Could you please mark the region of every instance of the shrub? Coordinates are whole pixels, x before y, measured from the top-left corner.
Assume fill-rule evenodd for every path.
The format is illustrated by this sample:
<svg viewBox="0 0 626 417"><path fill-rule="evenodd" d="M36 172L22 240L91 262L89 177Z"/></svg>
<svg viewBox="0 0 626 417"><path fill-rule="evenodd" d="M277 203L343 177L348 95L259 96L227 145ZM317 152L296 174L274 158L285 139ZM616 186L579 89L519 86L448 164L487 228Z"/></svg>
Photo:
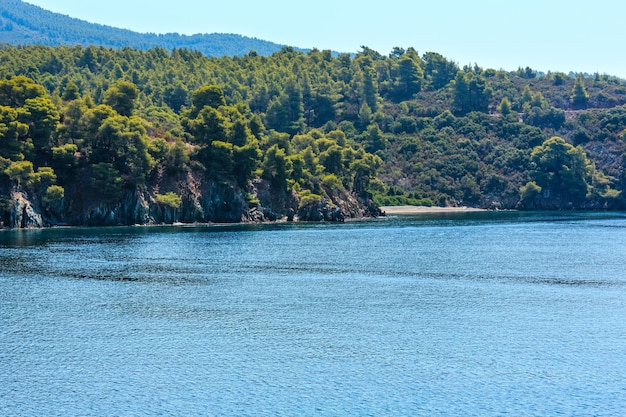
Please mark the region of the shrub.
<svg viewBox="0 0 626 417"><path fill-rule="evenodd" d="M303 190L300 194L300 201L299 208L301 209L310 205L312 205L320 203L323 199L323 197L317 194L312 193L310 190Z"/></svg>
<svg viewBox="0 0 626 417"><path fill-rule="evenodd" d="M58 201L62 200L64 197L64 193L65 191L63 187L56 185L50 185L46 190L42 197L42 201L47 204L51 204Z"/></svg>
<svg viewBox="0 0 626 417"><path fill-rule="evenodd" d="M332 174L327 174L322 177L322 182L323 186L331 190L338 190L342 188L343 188L342 182L341 181L336 175Z"/></svg>
<svg viewBox="0 0 626 417"><path fill-rule="evenodd" d="M182 202L182 198L174 192L169 192L165 194L156 194L156 199L157 203L166 206L176 209L180 208Z"/></svg>

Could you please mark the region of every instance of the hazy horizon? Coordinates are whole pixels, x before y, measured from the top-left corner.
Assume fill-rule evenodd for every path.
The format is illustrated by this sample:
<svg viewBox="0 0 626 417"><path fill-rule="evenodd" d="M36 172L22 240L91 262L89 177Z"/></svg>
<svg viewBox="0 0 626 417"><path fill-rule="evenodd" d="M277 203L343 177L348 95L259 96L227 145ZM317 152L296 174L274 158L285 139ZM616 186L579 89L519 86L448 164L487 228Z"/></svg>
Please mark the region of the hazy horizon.
<svg viewBox="0 0 626 417"><path fill-rule="evenodd" d="M392 2L383 7L377 2L335 2L320 0L313 6L278 0L260 3L247 0L239 2L236 8L224 3L211 4L197 0L180 0L174 3L163 0L88 2L80 0L27 0L48 10L91 22L146 33L177 33L189 35L201 33L231 33L303 48L329 49L342 52L358 52L363 45L387 55L394 47L413 47L421 54L429 51L438 52L462 66L467 64L510 71L528 66L538 71L604 73L626 78L626 57L619 53L621 46L620 26L622 17L626 12L626 4L601 1L585 9L566 1L542 2L535 0L512 4L488 0L473 2L448 1L434 2Z"/></svg>

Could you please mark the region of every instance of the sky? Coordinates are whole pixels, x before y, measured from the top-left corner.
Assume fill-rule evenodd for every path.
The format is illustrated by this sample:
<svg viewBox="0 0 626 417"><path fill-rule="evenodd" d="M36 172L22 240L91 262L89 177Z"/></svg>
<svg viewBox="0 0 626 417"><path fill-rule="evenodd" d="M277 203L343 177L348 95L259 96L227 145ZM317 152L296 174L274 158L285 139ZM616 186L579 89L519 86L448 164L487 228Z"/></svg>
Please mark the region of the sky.
<svg viewBox="0 0 626 417"><path fill-rule="evenodd" d="M626 78L626 55L624 51L626 36L626 2L610 0L587 2L556 0L400 0L314 0L303 2L276 0L239 0L235 1L193 0L118 0L96 1L74 0L25 0L49 10L92 22L143 32L162 33L175 32L189 35L199 33L233 33L303 48L329 49L341 52L358 52L364 45L386 55L395 47L413 47L420 53L437 52L461 66L477 64L484 68L503 69L509 71L527 67L544 72L580 72L608 74Z"/></svg>

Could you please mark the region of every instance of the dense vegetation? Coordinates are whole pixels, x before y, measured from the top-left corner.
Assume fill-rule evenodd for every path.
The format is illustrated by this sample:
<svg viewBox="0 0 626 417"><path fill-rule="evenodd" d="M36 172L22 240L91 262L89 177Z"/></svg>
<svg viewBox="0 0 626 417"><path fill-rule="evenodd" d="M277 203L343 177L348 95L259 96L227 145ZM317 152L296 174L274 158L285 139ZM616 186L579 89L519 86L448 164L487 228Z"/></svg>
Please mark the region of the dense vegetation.
<svg viewBox="0 0 626 417"><path fill-rule="evenodd" d="M90 23L46 10L19 0L1 0L0 5L0 42L16 45L24 45L37 44L49 46L70 45L92 45L116 48L130 47L143 50L159 46L170 50L174 48L187 48L200 51L209 56L225 56L244 55L252 49L263 55L268 55L281 49L282 45L254 38L233 34L198 34L189 36L172 33L165 34L141 33Z"/></svg>
<svg viewBox="0 0 626 417"><path fill-rule="evenodd" d="M379 204L465 205L492 208L623 208L625 133L626 129L626 84L618 78L599 74L539 74L529 68L508 72L471 66L460 67L437 53L418 54L416 50L396 48L387 57L365 47L358 54L334 56L328 51L299 52L287 47L267 58L253 52L241 57L210 58L186 49L117 50L95 47L55 47L31 46L0 49L0 163L4 181L38 195L43 205L63 199L65 190L91 190L91 195L115 205L127 190L154 186L156 178L194 172L248 190L253 178L265 178L273 188L298 194L301 205L324 198L339 189L363 196L373 195ZM156 192L162 205L180 205L174 188ZM249 195L249 205L254 206L254 196Z"/></svg>
<svg viewBox="0 0 626 417"><path fill-rule="evenodd" d="M260 178L268 183L273 193L294 194L301 210L312 204L332 199L332 194L352 192L357 196L366 196L370 184L382 162L339 129L309 131L293 136L286 132L265 128L263 120L241 97L234 99L232 94L225 95L213 73L222 65L217 62L212 63L199 53L182 50L170 54L161 49L144 52L128 49L117 51L100 48L62 47L38 47L0 49L2 79L0 87L0 188L3 192L4 219L8 218L12 203L8 192L16 187L38 200L44 210L53 211L55 204L66 203L56 211L88 209L94 201L112 206L119 205L132 190L148 190L160 205L176 208L181 204L181 181L188 185L197 176L233 186L247 194L249 208L258 203L250 186L253 179ZM276 121L302 111L298 102L295 109L286 109L287 116L281 116L277 108L273 117ZM286 129L294 133L304 127L303 121ZM68 189L72 198L65 198Z"/></svg>

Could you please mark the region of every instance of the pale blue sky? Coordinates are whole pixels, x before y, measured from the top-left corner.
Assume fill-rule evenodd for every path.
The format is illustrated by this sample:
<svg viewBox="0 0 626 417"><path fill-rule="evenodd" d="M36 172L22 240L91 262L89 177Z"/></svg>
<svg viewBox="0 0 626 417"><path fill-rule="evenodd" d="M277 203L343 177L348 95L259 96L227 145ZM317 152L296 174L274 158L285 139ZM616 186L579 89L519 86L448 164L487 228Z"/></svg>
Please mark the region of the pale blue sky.
<svg viewBox="0 0 626 417"><path fill-rule="evenodd" d="M510 70L528 66L541 71L605 73L626 78L626 57L624 50L626 15L626 2L609 0L586 2L555 0L443 0L369 1L313 0L306 2L279 0L240 0L236 1L188 0L116 0L96 1L74 0L25 0L47 9L93 22L145 32L163 33L176 32L185 34L204 33L235 33L304 48L314 47L345 52L355 52L365 45L387 55L394 46L413 47L421 54L428 51L438 52L461 65L478 63L481 67Z"/></svg>

